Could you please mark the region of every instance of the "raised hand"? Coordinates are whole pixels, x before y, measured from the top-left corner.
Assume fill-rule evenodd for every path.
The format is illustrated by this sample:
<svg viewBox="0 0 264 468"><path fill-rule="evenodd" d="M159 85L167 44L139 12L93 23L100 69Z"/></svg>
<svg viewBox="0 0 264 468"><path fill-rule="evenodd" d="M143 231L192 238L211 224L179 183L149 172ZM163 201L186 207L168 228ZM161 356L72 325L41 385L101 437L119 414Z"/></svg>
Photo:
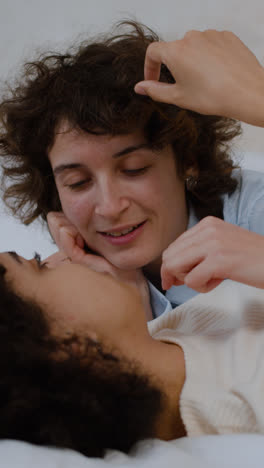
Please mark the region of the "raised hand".
<svg viewBox="0 0 264 468"><path fill-rule="evenodd" d="M254 55L235 34L225 31L208 30L203 32L199 31L189 31L183 39L170 42L158 42L150 44L146 52L145 65L145 80L136 84L135 91L140 94L146 94L155 100L173 104L204 114L219 115L237 119L255 125L264 126L264 73L263 68ZM161 64L165 64L175 79L175 84L168 84L159 82Z"/></svg>
<svg viewBox="0 0 264 468"><path fill-rule="evenodd" d="M264 288L264 236L255 233L213 217L206 217L195 226L184 233L164 251L161 272L163 289L168 289L173 285L185 284L189 287L200 292L208 292L226 278L260 288Z"/></svg>

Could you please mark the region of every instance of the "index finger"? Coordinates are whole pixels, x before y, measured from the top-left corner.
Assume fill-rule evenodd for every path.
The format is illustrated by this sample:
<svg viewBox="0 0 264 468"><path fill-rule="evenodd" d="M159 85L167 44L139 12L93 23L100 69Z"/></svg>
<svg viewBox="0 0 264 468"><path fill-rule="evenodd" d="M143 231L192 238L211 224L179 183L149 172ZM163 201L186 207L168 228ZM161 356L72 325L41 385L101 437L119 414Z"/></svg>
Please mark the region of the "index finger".
<svg viewBox="0 0 264 468"><path fill-rule="evenodd" d="M148 47L146 51L145 61L144 68L144 76L145 80L154 80L158 81L160 76L160 72L161 64L163 63L164 43L160 42L152 42Z"/></svg>

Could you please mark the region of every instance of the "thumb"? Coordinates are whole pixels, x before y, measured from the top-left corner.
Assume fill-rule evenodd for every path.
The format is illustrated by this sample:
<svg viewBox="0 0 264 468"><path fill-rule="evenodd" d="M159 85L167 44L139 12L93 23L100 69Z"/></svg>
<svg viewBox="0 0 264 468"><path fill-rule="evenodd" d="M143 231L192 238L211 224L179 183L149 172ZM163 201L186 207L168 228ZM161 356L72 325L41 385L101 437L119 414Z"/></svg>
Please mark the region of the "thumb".
<svg viewBox="0 0 264 468"><path fill-rule="evenodd" d="M169 103L177 104L176 99L177 95L176 94L177 89L175 84L170 84L156 81L152 80L146 80L140 82L136 84L134 89L137 94L146 95L150 96L154 100L162 102Z"/></svg>

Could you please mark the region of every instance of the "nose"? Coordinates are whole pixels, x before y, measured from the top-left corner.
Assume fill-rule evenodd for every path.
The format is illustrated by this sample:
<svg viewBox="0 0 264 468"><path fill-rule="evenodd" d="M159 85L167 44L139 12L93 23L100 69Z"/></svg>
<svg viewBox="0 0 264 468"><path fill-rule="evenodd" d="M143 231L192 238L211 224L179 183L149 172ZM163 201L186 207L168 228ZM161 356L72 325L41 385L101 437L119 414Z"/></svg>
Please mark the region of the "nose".
<svg viewBox="0 0 264 468"><path fill-rule="evenodd" d="M123 189L117 184L113 182L106 181L98 187L98 190L95 208L95 212L97 215L109 218L116 218L124 211L129 207L130 203L129 199Z"/></svg>

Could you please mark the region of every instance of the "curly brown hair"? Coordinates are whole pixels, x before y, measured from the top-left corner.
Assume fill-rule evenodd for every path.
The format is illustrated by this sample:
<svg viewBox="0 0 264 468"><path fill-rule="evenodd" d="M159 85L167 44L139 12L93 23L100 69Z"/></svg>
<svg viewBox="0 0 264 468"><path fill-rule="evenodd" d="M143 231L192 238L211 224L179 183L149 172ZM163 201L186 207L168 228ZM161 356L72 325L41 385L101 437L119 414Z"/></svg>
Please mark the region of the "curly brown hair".
<svg viewBox="0 0 264 468"><path fill-rule="evenodd" d="M3 158L4 200L12 210L25 224L29 224L40 215L45 221L48 211L62 209L48 157L48 152L54 141L58 127L62 120L66 120L74 127L93 134L108 134L112 136L129 133L141 128L149 145L153 147L161 147L171 143L174 150L179 175L184 179L189 168L194 167L198 175L198 183L187 193L187 197L192 204L199 219L209 215L223 217L222 194L232 192L236 186L236 182L232 177L232 170L234 166L229 154L229 145L231 140L240 133L240 125L235 121L216 116L206 116L171 105L157 102L146 96L137 95L134 91L134 85L143 78L144 60L146 49L151 42L159 40L158 36L148 28L136 22L122 22L119 26L126 27L125 31L118 34L113 33L81 44L78 49L71 49L65 54L56 53L43 56L38 60L26 64L24 74L17 85L5 96L0 106L0 152ZM168 69L162 65L161 80L165 82L174 82L173 78Z"/></svg>
<svg viewBox="0 0 264 468"><path fill-rule="evenodd" d="M155 436L156 419L163 407L163 394L153 383L153 379L144 374L138 364L119 357L106 349L101 344L74 334L65 338L58 338L52 334L47 312L38 304L22 297L15 292L12 284L7 280L6 267L0 264L0 435L0 439L16 439L40 445L46 445L74 449L88 456L103 457L107 448L127 452L136 441Z"/></svg>

